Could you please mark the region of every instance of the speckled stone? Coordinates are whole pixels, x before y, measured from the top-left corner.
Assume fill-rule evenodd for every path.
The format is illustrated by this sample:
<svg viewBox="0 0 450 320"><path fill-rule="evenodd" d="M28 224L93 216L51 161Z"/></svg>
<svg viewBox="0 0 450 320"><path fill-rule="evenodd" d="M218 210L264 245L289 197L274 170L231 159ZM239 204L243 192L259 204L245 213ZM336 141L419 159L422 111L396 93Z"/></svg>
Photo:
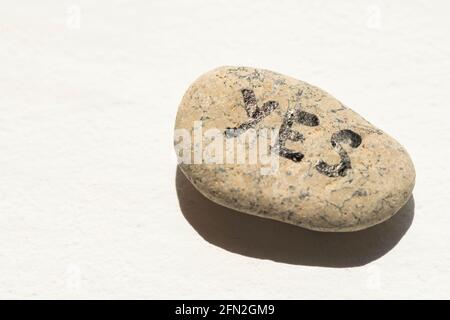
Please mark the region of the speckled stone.
<svg viewBox="0 0 450 320"><path fill-rule="evenodd" d="M185 94L179 107L175 129L188 129L193 134L194 121L202 121L203 129L216 128L224 132L225 139L236 139L235 131L226 128L240 128L244 131L248 129L275 128L280 135L269 150L277 155L279 167L273 174L261 174L261 163L251 164L230 163L226 164L196 164L180 163L181 170L199 191L209 199L224 206L246 213L277 220L318 231L354 231L366 228L384 221L394 215L409 199L415 182L415 172L411 159L403 147L394 139L374 126L326 92L308 83L266 70L244 67L222 67L204 74L191 85Z"/></svg>

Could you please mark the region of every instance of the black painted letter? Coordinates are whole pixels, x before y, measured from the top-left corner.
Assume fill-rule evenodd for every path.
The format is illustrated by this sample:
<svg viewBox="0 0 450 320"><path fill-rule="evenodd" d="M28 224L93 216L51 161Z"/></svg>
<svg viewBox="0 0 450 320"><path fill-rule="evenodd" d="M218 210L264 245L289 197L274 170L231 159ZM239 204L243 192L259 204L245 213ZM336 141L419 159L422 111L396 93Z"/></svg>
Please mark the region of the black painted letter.
<svg viewBox="0 0 450 320"><path fill-rule="evenodd" d="M285 147L286 140L290 140L296 142L298 141L303 142L305 137L299 132L291 129L291 128L295 121L301 124L308 126L315 126L319 125L319 120L317 116L308 112L302 111L298 109L292 110L288 110L285 115L281 126L279 132L278 138L274 146L274 150L273 151L277 153L281 156L291 160L295 162L300 162L304 157L303 153L294 151Z"/></svg>
<svg viewBox="0 0 450 320"><path fill-rule="evenodd" d="M278 107L278 102L274 101L269 101L263 104L263 105L260 109L257 105L257 101L253 90L247 89L241 90L244 102L244 106L247 114L250 118L249 120L236 127L232 128L226 128L225 132L225 136L228 138L235 137L239 136L242 132L254 127L258 123L267 116L274 110Z"/></svg>
<svg viewBox="0 0 450 320"><path fill-rule="evenodd" d="M331 138L331 144L333 148L339 155L341 159L340 164L330 165L322 160L320 160L316 166L316 169L321 173L330 177L345 176L347 170L351 168L351 162L349 157L347 153L342 146L341 143L345 143L349 144L353 148L357 148L361 144L362 140L360 135L350 130L345 129L333 134Z"/></svg>

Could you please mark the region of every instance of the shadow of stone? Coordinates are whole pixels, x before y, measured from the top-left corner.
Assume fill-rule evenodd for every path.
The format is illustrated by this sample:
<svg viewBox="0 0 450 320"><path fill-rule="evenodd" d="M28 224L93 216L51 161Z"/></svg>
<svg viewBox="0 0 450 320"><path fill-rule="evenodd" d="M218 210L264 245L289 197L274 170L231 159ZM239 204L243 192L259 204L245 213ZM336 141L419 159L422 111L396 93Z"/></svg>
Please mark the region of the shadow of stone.
<svg viewBox="0 0 450 320"><path fill-rule="evenodd" d="M177 167L176 178L177 193L181 210L185 218L200 235L207 241L228 251L255 258L266 259L289 264L330 267L352 267L364 265L381 257L391 250L400 240L409 228L414 218L414 200L413 195L401 210L390 219L378 225L361 231L340 233L317 232L269 219L266 219L235 211L217 204L204 197L190 182Z"/></svg>

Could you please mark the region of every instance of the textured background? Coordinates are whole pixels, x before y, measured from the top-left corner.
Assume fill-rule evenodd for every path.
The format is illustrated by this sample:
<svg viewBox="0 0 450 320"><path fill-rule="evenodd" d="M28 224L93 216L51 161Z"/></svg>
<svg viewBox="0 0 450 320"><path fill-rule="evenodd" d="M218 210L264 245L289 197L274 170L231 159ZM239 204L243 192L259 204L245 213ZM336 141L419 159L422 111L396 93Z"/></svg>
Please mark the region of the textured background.
<svg viewBox="0 0 450 320"><path fill-rule="evenodd" d="M126 1L12 1L2 0L0 9L0 298L445 298L450 296L450 211L449 207L450 171L449 91L450 75L449 3L445 1L147 1ZM320 86L400 141L409 150L418 174L413 200L390 222L365 232L342 236L311 233L301 229L230 212L202 199L177 172L172 143L173 124L178 104L188 85L200 74L219 65L248 65L274 70Z"/></svg>

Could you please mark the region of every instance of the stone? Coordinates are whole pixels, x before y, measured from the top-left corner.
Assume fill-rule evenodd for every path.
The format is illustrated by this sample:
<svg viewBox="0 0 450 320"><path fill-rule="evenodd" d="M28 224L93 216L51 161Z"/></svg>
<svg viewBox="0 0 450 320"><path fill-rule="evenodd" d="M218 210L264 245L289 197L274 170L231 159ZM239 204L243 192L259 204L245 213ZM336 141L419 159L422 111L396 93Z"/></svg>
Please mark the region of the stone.
<svg viewBox="0 0 450 320"><path fill-rule="evenodd" d="M267 70L244 67L220 67L201 76L189 87L182 100L176 118L174 142L180 169L199 191L210 200L237 211L277 220L318 231L343 232L361 230L382 222L394 215L410 198L415 182L415 172L413 164L406 150L394 139L368 122L355 112L321 89L302 81Z"/></svg>

